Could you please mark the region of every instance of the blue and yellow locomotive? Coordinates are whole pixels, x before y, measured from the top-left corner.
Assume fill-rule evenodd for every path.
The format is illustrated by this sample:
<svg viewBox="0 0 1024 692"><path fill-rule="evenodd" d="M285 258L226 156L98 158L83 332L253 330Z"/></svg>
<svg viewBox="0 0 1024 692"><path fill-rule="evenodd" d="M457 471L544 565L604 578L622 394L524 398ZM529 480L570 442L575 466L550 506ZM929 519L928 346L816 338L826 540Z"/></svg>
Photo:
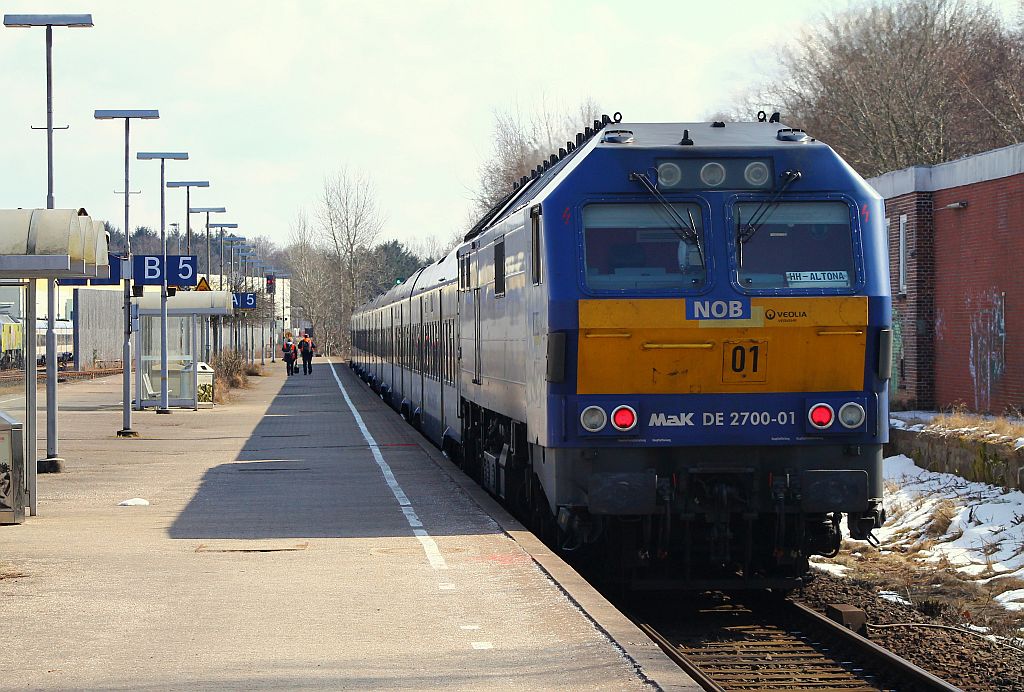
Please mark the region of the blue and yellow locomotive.
<svg viewBox="0 0 1024 692"><path fill-rule="evenodd" d="M631 581L696 586L791 586L806 572L808 555L837 552L843 513L854 538L867 538L882 522L882 445L887 439L887 391L891 365L890 295L882 200L830 147L771 118L754 123L627 124L605 117L522 180L513 193L480 221L452 254L359 309L353 318L353 368L391 404L480 482L564 550L584 549Z"/></svg>

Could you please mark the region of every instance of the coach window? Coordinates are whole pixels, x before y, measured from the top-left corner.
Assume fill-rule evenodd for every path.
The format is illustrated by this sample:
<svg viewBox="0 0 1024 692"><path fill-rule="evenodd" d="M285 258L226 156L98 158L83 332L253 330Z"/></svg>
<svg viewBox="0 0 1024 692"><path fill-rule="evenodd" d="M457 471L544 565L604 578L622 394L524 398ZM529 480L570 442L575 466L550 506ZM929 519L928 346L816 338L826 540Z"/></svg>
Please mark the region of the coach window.
<svg viewBox="0 0 1024 692"><path fill-rule="evenodd" d="M505 294L505 246L504 237L500 240L495 242L494 247L494 290L495 296L501 296Z"/></svg>
<svg viewBox="0 0 1024 692"><path fill-rule="evenodd" d="M856 281L850 206L843 202L786 202L769 205L757 201L737 203L733 210L737 275L740 287L750 289L849 289Z"/></svg>
<svg viewBox="0 0 1024 692"><path fill-rule="evenodd" d="M693 290L702 288L706 282L706 247L700 206L690 203L676 203L669 205L638 203L634 204L593 204L585 206L583 214L584 229L585 279L587 288L598 291L640 291Z"/></svg>

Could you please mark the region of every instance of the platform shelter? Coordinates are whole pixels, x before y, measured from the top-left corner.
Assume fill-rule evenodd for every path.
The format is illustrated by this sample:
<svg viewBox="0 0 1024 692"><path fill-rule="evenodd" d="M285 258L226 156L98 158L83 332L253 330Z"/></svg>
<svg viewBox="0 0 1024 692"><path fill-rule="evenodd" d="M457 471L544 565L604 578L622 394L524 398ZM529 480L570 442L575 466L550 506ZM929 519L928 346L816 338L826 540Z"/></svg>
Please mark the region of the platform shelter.
<svg viewBox="0 0 1024 692"><path fill-rule="evenodd" d="M0 400L0 410L18 426L23 426L21 437L24 441L19 463L5 465L9 483L0 478L0 488L21 488L31 516L37 514L37 490L36 479L38 454L36 437L37 423L37 342L36 327L37 279L107 278L111 275L108 260L109 237L102 222L92 218L80 209L2 209L0 213L0 283L17 286L23 291L22 300L25 310L21 318L22 336L21 353L12 355L6 362L22 364L20 370L14 366L8 373L22 373L21 381L14 377L10 389ZM23 396L14 395L23 383Z"/></svg>
<svg viewBox="0 0 1024 692"><path fill-rule="evenodd" d="M198 409L201 404L215 405L213 371L209 364L199 361L202 320L214 316L229 316L233 314L232 294L228 291L180 291L167 299L167 333L169 406ZM160 406L161 378L160 323L161 315L160 294L151 293L133 299L133 317L138 319L136 358L135 404L138 409Z"/></svg>

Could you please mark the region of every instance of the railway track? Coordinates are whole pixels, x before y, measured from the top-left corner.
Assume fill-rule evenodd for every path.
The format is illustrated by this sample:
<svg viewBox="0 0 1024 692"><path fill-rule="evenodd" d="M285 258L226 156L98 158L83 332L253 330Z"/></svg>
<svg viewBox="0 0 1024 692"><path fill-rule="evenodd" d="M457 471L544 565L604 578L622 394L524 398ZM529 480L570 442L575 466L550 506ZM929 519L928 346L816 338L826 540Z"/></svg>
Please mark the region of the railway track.
<svg viewBox="0 0 1024 692"><path fill-rule="evenodd" d="M754 596L740 600L721 593L685 596L689 603L648 603L638 607L632 615L638 626L690 675L708 691L759 690L781 690L867 692L953 690L958 689L809 608L796 602Z"/></svg>
<svg viewBox="0 0 1024 692"><path fill-rule="evenodd" d="M107 369L83 371L58 370L57 376L60 381L68 380L91 379L121 373L121 368L107 368ZM25 374L23 370L13 370L0 372L0 387L7 385L20 383L24 380ZM44 383L46 379L46 371L44 366L37 368L37 380Z"/></svg>

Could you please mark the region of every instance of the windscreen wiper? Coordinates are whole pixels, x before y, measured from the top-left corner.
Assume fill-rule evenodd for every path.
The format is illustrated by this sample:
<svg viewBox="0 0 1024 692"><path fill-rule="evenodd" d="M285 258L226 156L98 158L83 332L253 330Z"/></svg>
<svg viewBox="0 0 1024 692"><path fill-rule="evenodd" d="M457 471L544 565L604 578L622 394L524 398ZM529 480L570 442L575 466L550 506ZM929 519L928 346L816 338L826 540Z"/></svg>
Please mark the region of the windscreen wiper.
<svg viewBox="0 0 1024 692"><path fill-rule="evenodd" d="M763 225L769 212L775 206L782 195L790 185L802 177L802 173L798 170L790 170L783 173L783 182L779 189L767 200L762 200L755 209L745 227L737 219L737 241L740 246L749 240Z"/></svg>
<svg viewBox="0 0 1024 692"><path fill-rule="evenodd" d="M658 203L659 202L679 228L673 230L679 238L694 245L697 250L702 270L706 278L707 271L704 251L699 234L695 229L694 218L687 207L687 215L691 223L686 222L675 207L657 190L645 173L630 172L630 180L639 181Z"/></svg>

